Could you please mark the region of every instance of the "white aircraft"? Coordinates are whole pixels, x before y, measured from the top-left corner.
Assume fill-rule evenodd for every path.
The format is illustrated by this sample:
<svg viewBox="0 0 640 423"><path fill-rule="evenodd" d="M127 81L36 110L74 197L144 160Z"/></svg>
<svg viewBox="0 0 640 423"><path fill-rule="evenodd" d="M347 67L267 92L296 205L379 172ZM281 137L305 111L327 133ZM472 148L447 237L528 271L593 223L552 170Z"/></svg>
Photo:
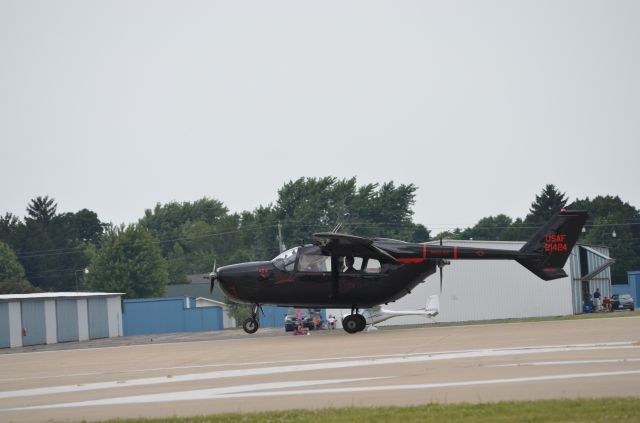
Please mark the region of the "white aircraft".
<svg viewBox="0 0 640 423"><path fill-rule="evenodd" d="M439 295L431 295L428 299L425 307L417 310L390 310L382 308L379 310L372 312L369 310L365 310L363 314L366 320L368 328L367 330L376 330L375 325L394 317L405 316L423 316L428 318L432 318L439 314Z"/></svg>

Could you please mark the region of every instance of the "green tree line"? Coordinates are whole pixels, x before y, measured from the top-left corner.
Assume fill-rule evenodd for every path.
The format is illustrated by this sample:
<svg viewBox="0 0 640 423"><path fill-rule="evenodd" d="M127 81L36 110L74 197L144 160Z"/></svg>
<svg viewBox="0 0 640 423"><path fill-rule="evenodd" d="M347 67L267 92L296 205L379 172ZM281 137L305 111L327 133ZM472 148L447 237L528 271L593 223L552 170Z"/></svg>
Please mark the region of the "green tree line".
<svg viewBox="0 0 640 423"><path fill-rule="evenodd" d="M415 184L397 185L392 182L358 185L356 178L300 178L286 183L278 190L276 203L258 206L254 211L232 212L219 200L206 197L192 202L170 202L147 209L137 223L116 226L100 221L96 213L87 209L72 213L58 213L55 200L46 196L33 198L27 206L24 219L7 212L0 220L0 293L44 291L72 291L78 289L125 292L130 298L161 296L167 283L185 283L189 274L209 272L215 261L219 266L245 261L270 259L279 253L280 243L289 247L310 242L313 232L330 230L339 225L340 231L368 237L386 237L418 242L429 241L431 233L425 226L414 222ZM555 212L564 206L589 210L590 216L582 242L609 246L616 261L613 281L625 281L627 270L640 270L640 217L637 209L617 197L601 196L576 200L568 206L568 198L553 185L547 185L535 198L526 217L513 219L503 214L484 218L472 227L442 233L437 236L465 239L504 240L524 240ZM615 228L616 238L610 237Z"/></svg>
<svg viewBox="0 0 640 423"><path fill-rule="evenodd" d="M589 217L578 242L591 245L600 245L609 247L611 257L616 259L616 263L612 266L612 282L617 283L627 283L627 271L640 269L640 211L617 196L602 196L580 199L569 202L569 198L554 185L547 184L535 198L526 217L513 219L503 214L482 218L472 228L458 229L437 235L457 239L494 240L508 240L519 241L526 240L546 221L561 208L589 211Z"/></svg>

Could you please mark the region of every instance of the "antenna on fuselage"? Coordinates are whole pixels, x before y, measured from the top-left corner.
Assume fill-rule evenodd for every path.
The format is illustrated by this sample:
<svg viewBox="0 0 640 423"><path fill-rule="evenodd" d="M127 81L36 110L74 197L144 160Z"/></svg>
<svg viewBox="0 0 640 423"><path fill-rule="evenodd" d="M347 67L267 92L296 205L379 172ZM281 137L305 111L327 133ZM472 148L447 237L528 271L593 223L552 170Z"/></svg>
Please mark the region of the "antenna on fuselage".
<svg viewBox="0 0 640 423"><path fill-rule="evenodd" d="M339 216L338 222L331 232L333 233L337 233L341 230L344 225ZM347 212L342 215L342 218L347 218L351 215Z"/></svg>

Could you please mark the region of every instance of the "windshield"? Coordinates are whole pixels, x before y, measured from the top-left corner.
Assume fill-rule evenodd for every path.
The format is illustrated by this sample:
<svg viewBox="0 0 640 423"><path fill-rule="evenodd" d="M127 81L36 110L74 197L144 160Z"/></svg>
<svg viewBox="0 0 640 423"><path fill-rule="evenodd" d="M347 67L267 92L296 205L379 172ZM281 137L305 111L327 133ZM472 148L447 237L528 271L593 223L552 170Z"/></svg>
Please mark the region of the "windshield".
<svg viewBox="0 0 640 423"><path fill-rule="evenodd" d="M274 266L282 270L292 270L297 256L298 248L300 247L295 247L281 253L272 260Z"/></svg>

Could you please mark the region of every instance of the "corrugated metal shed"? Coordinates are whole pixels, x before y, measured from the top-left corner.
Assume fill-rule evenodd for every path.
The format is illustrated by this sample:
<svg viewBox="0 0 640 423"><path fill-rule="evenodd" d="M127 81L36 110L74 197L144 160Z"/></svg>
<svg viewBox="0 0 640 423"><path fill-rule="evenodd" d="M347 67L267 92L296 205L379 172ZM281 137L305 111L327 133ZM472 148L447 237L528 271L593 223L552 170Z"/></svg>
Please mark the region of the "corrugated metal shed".
<svg viewBox="0 0 640 423"><path fill-rule="evenodd" d="M570 258L564 268L570 277L549 281L543 281L515 261L505 260L478 261L470 260L452 260L451 265L444 267L444 278L443 289L440 295L440 314L431 320L423 317L409 316L393 318L380 325L394 325L419 324L438 322L456 322L551 316L570 315L576 312L572 263ZM393 310L414 310L425 307L428 296L439 293L439 279L436 273L417 286L412 293L384 307ZM525 242L458 240L444 240L443 244L479 248L489 248L519 250ZM327 314L347 315L349 310L328 310ZM599 275L593 284L594 290L597 284L608 279ZM595 258L589 268L593 269L599 263ZM604 281L601 290L610 291ZM608 253L605 247L602 252Z"/></svg>
<svg viewBox="0 0 640 423"><path fill-rule="evenodd" d="M9 322L9 309L7 303L0 303L0 322L6 322L6 324L0 323L0 348L5 348L10 347L10 330L8 322Z"/></svg>
<svg viewBox="0 0 640 423"><path fill-rule="evenodd" d="M56 317L58 342L79 341L78 318L77 299L56 299Z"/></svg>
<svg viewBox="0 0 640 423"><path fill-rule="evenodd" d="M611 297L612 293L611 286L611 278L610 265L615 261L609 257L609 248L604 246L576 245L572 251L569 259L570 271L570 275L572 282L572 300L574 313L581 313L584 307L585 301L589 301L589 297L598 289L599 289L603 297Z"/></svg>
<svg viewBox="0 0 640 423"><path fill-rule="evenodd" d="M56 293L21 294L0 295L0 347L16 347L40 344L82 340L122 335L121 314L121 293L96 293L86 292L74 293L61 292Z"/></svg>
<svg viewBox="0 0 640 423"><path fill-rule="evenodd" d="M23 334L23 346L46 344L46 328L44 308L44 301L23 301L21 305L22 326Z"/></svg>
<svg viewBox="0 0 640 423"><path fill-rule="evenodd" d="M108 319L107 302L107 298L101 297L87 298L88 304L89 334L89 339L104 338L109 337Z"/></svg>

